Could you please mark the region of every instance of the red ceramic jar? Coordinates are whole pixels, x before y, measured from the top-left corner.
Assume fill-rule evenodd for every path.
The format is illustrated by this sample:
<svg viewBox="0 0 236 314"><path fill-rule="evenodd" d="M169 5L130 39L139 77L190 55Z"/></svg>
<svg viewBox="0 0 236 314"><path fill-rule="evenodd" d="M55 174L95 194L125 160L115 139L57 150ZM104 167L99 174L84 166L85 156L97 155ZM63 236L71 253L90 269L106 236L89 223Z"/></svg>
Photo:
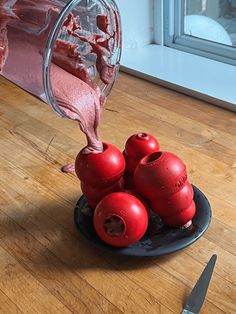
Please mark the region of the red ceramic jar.
<svg viewBox="0 0 236 314"><path fill-rule="evenodd" d="M130 245L140 240L146 232L148 224L148 217L146 209L142 202L137 198L133 195L123 192L119 192L110 194L103 198L101 202L97 206L94 213L94 226L97 233L100 238L105 242L110 245L117 247L125 247Z"/></svg>

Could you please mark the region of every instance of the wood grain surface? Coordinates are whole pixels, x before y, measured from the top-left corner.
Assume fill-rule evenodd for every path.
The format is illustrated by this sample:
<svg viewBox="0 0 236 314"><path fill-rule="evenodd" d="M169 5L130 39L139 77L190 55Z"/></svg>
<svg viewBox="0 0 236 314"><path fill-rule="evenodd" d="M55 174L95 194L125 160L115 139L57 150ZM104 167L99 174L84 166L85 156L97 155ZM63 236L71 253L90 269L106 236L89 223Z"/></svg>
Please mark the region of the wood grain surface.
<svg viewBox="0 0 236 314"><path fill-rule="evenodd" d="M231 112L125 74L121 73L106 105L100 130L102 139L114 144L122 150L126 140L131 134L141 131L149 132L158 138L163 150L171 151L181 157L186 163L190 181L201 189L207 196L212 206L213 218L209 229L201 239L183 251L160 258L143 259L133 259L108 255L88 245L78 233L73 222L73 209L81 193L79 182L74 174L63 174L60 170L61 166L74 160L76 155L86 143L85 139L76 122L58 117L49 106L1 77L0 82L0 308L0 314L26 313L180 313L183 303L212 254L218 254L218 260L202 313L236 313L236 115Z"/></svg>

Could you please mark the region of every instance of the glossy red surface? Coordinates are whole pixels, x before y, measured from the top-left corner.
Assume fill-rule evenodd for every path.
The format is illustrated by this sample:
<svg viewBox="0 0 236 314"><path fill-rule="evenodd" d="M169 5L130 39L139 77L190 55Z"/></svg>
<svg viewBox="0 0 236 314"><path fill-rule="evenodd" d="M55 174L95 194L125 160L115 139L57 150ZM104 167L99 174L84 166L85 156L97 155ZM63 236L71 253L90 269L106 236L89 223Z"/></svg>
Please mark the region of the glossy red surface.
<svg viewBox="0 0 236 314"><path fill-rule="evenodd" d="M111 185L103 187L104 186L97 186L88 185L82 182L81 183L81 188L82 192L86 197L90 206L93 208L95 208L100 201L107 195L111 193L116 192L123 190L124 186L124 180L122 176L118 181Z"/></svg>
<svg viewBox="0 0 236 314"><path fill-rule="evenodd" d="M147 155L151 154L151 153L159 151L159 144L156 138L155 139L152 135L142 132L130 136L125 145L125 149L124 154L127 164L126 170L129 172L134 172L137 165L140 160L141 159Z"/></svg>
<svg viewBox="0 0 236 314"><path fill-rule="evenodd" d="M128 156L126 152L127 151L123 151L123 155L125 159L126 163L126 173L130 175L131 176L133 176L135 170L138 164L140 159L136 159Z"/></svg>
<svg viewBox="0 0 236 314"><path fill-rule="evenodd" d="M182 189L166 198L158 198L150 202L151 207L158 215L162 217L165 216L174 215L177 213L182 211L182 210L187 208L191 203L193 199L193 189L191 185L187 180L182 188Z"/></svg>
<svg viewBox="0 0 236 314"><path fill-rule="evenodd" d="M166 197L175 193L181 189L187 179L187 174L185 165L180 158L173 154L169 152L160 152L155 153L151 154L143 158L139 163L135 171L134 178L136 190L142 195L149 200L156 200L158 196L159 198Z"/></svg>
<svg viewBox="0 0 236 314"><path fill-rule="evenodd" d="M130 138L126 141L125 148L123 154L125 158L126 162L125 181L125 187L129 189L133 189L135 185L134 182L134 172L140 160L141 159L147 155L151 153L159 151L159 144L156 138L155 139L152 135L142 132L141 132L128 137Z"/></svg>
<svg viewBox="0 0 236 314"><path fill-rule="evenodd" d="M121 190L121 192L124 192L132 195L139 199L143 204L145 207L147 211L148 215L148 217L149 217L151 213L150 211L150 207L147 201L139 194L133 189L123 189L125 190Z"/></svg>
<svg viewBox="0 0 236 314"><path fill-rule="evenodd" d="M75 161L75 171L78 177L84 184L91 185L97 185L98 189L104 186L109 186L116 183L123 176L125 168L125 162L124 158L122 154L116 147L112 145L107 143L103 143L104 151L100 153L83 154L83 150L81 150L77 157Z"/></svg>
<svg viewBox="0 0 236 314"><path fill-rule="evenodd" d="M148 224L148 218L147 211L145 207L141 201L133 195L128 193L120 192L110 194L104 198L98 205L95 210L94 217L94 226L97 233L102 240L108 244L118 247L125 247L130 245L138 241L142 238L146 231Z"/></svg>
<svg viewBox="0 0 236 314"><path fill-rule="evenodd" d="M191 221L194 216L196 209L193 200L193 189L187 178L186 166L179 157L169 152L157 152L144 157L139 163L135 171L134 179L136 190L148 200L152 209L160 216L165 224L175 227L182 226Z"/></svg>
<svg viewBox="0 0 236 314"><path fill-rule="evenodd" d="M176 214L171 214L170 216L162 217L164 223L167 225L175 227L179 227L183 226L187 223L192 220L196 212L196 207L194 201L192 201L190 205L187 208Z"/></svg>
<svg viewBox="0 0 236 314"><path fill-rule="evenodd" d="M151 153L159 151L159 144L156 138L149 134L142 132L140 132L140 133L132 135L127 141L125 147L125 151L128 156L139 160L145 156L151 154Z"/></svg>

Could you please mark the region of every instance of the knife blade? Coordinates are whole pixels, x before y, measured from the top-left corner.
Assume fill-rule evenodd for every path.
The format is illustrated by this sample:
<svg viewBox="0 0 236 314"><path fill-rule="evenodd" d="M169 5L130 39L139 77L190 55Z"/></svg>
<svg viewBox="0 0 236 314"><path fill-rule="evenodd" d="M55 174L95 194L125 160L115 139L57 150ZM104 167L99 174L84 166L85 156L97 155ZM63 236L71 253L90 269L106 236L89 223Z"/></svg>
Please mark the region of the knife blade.
<svg viewBox="0 0 236 314"><path fill-rule="evenodd" d="M217 259L217 255L213 255L206 266L198 280L187 299L185 303L183 312L180 314L199 314L205 299L209 285Z"/></svg>

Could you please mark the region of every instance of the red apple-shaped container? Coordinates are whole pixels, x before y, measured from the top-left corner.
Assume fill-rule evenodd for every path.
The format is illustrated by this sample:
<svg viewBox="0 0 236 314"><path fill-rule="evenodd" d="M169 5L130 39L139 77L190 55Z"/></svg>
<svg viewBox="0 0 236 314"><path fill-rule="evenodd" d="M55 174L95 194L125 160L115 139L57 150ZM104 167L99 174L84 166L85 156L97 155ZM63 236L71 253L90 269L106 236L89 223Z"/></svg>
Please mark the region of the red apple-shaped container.
<svg viewBox="0 0 236 314"><path fill-rule="evenodd" d="M137 198L133 195L123 192L119 192L110 194L103 198L96 208L94 214L93 220L95 229L99 237L105 242L110 245L117 247L125 247L130 245L140 240L144 235L147 229L148 223L148 216L147 211L144 204Z"/></svg>
<svg viewBox="0 0 236 314"><path fill-rule="evenodd" d="M139 163L135 171L134 177L135 185L137 190L141 195L149 200L156 200L158 196L161 198L166 197L175 193L181 189L187 179L187 174L185 165L180 158L169 152L165 152L161 151L159 152L153 153L143 158Z"/></svg>

